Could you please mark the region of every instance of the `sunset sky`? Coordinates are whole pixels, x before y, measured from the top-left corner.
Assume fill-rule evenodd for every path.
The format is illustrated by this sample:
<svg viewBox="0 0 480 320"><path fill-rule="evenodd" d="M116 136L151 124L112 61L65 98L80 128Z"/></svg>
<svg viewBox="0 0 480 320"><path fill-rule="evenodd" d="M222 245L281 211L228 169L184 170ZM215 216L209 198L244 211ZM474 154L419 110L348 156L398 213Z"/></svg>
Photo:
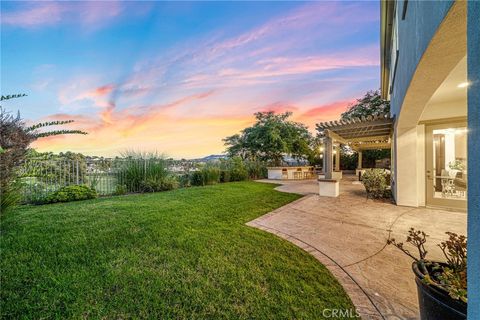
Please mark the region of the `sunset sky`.
<svg viewBox="0 0 480 320"><path fill-rule="evenodd" d="M293 119L305 123L313 132L315 122L336 119L349 104L369 90L379 88L379 2L120 2L1 2L1 7L1 94L26 93L27 97L9 101L3 105L13 111L20 110L22 116L29 121L74 119L75 123L66 127L83 129L90 134L83 136L60 136L40 140L33 146L40 151L73 151L91 155L114 156L125 150L157 151L176 158L189 158L221 153L225 150L221 138L236 133L253 122L253 113L268 110L293 112Z"/></svg>

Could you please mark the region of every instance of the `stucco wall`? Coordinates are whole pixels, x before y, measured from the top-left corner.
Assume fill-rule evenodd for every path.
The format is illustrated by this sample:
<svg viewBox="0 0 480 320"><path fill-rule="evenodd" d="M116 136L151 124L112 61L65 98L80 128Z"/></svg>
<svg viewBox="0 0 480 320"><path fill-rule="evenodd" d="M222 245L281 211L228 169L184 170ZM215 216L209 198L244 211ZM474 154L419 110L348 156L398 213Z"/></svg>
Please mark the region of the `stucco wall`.
<svg viewBox="0 0 480 320"><path fill-rule="evenodd" d="M394 80L394 87L391 98L392 112L396 117L394 132L394 145L395 164L393 168L395 184L393 190L395 199L398 205L414 206L425 205L425 183L420 181L425 178L423 134L418 130L417 126L422 116L430 118L424 111L432 97L459 63L466 56L466 2L443 2L415 1L409 2L405 20L400 20L404 1L398 1L397 5L399 48L398 63ZM452 112L443 112L443 115L453 116ZM440 112L433 112L432 115L441 117ZM436 111L445 111L443 107Z"/></svg>
<svg viewBox="0 0 480 320"><path fill-rule="evenodd" d="M399 48L398 65L396 72L394 83L394 89L391 95L391 102L392 114L397 115L401 107L404 97L417 66L422 56L436 31L438 27L445 17L454 1L408 1L408 5L405 20L401 20L401 16L403 8L403 1L397 1L396 16L397 14Z"/></svg>
<svg viewBox="0 0 480 320"><path fill-rule="evenodd" d="M424 121L436 119L449 118L465 117L467 113L467 100L466 98L463 100L453 101L449 101L442 103L431 104L431 103L427 104L423 113L419 120Z"/></svg>
<svg viewBox="0 0 480 320"><path fill-rule="evenodd" d="M471 83L468 93L468 125L469 129L468 146L468 215L468 307L468 319L480 319L480 167L477 162L480 156L480 2L476 1L468 1L468 8L467 34L468 56L468 78Z"/></svg>

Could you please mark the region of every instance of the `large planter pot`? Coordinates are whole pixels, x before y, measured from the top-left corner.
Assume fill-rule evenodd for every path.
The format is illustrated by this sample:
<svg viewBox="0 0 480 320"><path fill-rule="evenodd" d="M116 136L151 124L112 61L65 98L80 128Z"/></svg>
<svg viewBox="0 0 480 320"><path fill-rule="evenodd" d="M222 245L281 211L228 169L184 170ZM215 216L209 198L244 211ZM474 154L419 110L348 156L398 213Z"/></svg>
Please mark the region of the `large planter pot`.
<svg viewBox="0 0 480 320"><path fill-rule="evenodd" d="M417 261L412 264L413 271L415 274L415 280L417 285L420 313L421 320L462 320L467 319L467 304L461 301L452 299L448 294L448 293L440 288L426 284L422 281L424 277L423 273L418 268Z"/></svg>

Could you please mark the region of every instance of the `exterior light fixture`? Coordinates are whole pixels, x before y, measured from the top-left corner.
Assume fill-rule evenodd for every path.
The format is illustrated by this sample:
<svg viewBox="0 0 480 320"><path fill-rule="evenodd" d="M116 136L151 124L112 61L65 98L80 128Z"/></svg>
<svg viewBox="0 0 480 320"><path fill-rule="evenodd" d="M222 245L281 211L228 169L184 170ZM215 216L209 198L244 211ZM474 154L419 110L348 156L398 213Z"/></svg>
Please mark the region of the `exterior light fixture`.
<svg viewBox="0 0 480 320"><path fill-rule="evenodd" d="M470 84L470 82L466 81L468 82L463 82L457 85L458 88L465 88L469 86Z"/></svg>

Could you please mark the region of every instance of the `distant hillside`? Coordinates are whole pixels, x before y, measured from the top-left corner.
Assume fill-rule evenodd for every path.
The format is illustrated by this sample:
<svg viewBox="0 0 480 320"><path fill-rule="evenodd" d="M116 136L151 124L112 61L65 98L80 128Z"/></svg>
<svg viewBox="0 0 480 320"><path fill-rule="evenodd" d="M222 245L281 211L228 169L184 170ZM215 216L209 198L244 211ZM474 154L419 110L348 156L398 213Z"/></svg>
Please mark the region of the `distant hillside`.
<svg viewBox="0 0 480 320"><path fill-rule="evenodd" d="M202 158L192 159L192 161L201 162L205 162L214 161L227 158L227 156L225 155L210 155Z"/></svg>

